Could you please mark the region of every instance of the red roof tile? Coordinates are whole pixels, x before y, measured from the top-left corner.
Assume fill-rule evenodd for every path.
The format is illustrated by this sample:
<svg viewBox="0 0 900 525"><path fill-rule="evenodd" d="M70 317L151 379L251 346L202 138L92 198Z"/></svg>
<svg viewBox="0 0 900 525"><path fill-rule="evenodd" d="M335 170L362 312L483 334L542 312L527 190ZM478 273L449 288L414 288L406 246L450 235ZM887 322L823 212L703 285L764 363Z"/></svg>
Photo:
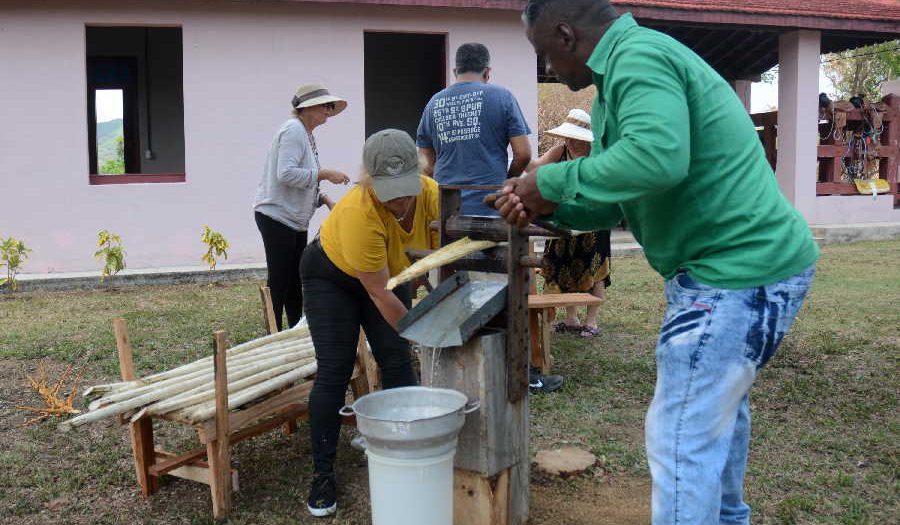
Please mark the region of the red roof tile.
<svg viewBox="0 0 900 525"><path fill-rule="evenodd" d="M680 10L726 12L768 15L784 15L866 20L897 21L900 32L900 0L821 0L817 1L791 0L612 0L612 3L622 10L632 7L661 8Z"/></svg>

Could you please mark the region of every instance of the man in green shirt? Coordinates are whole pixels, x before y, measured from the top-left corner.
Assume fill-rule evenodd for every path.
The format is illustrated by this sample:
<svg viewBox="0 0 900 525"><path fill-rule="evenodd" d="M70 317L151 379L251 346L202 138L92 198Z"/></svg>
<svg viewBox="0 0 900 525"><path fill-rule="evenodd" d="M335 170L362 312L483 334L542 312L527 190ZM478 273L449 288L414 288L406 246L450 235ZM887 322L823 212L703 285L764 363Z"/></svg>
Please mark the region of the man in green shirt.
<svg viewBox="0 0 900 525"><path fill-rule="evenodd" d="M691 50L664 34L639 26L629 14L619 16L607 0L528 0L523 16L529 41L572 91L595 85L598 93L591 111L595 140L589 157L542 167L508 182L495 205L507 221L522 225L537 217L580 230L609 229L624 217L652 267L665 278L668 307L658 340L656 391L646 419L646 444L653 484L653 524L749 524L749 510L742 493L750 430L748 393L757 372L773 354L799 310L813 277L818 251L805 221L780 192L748 114L727 82Z"/></svg>

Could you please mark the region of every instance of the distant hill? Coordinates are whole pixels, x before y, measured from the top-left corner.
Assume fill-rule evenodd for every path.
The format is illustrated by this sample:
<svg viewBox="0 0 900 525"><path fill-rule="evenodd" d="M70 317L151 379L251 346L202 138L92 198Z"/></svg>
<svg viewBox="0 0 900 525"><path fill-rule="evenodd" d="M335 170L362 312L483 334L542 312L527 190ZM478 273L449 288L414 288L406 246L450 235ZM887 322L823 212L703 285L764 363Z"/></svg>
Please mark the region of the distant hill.
<svg viewBox="0 0 900 525"><path fill-rule="evenodd" d="M115 160L117 155L116 146L116 141L117 137L123 136L123 119L113 119L115 120L97 123L98 166L102 166L107 160Z"/></svg>

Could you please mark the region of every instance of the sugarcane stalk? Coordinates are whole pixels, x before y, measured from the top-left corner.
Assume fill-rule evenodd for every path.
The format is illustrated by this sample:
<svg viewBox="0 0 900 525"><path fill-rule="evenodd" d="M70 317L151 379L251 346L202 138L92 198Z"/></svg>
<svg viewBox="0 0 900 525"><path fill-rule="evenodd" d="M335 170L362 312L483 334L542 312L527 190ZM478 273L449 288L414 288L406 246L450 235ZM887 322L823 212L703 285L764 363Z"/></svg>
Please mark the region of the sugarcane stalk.
<svg viewBox="0 0 900 525"><path fill-rule="evenodd" d="M300 368L265 381L237 392L233 395L229 395L228 404L229 410L237 408L262 396L307 377L316 372L318 365L314 362ZM196 423L207 420L215 414L215 401L202 403L192 408L179 411L190 423Z"/></svg>
<svg viewBox="0 0 900 525"><path fill-rule="evenodd" d="M388 280L386 290L392 290L397 286L425 274L432 269L440 267L462 258L472 253L496 246L497 242L489 241L473 241L468 237L464 237L439 249L427 256L417 261L401 272Z"/></svg>
<svg viewBox="0 0 900 525"><path fill-rule="evenodd" d="M265 373L275 367L286 365L290 365L296 368L307 363L315 358L314 350L302 350L294 352L274 356L266 360L246 364L239 367L229 367L228 374L228 380L229 384L234 380L242 379L251 375L259 373ZM214 379L190 391L182 392L173 397L168 400L174 400L197 393L199 391L214 388ZM270 372L270 377L274 376Z"/></svg>
<svg viewBox="0 0 900 525"><path fill-rule="evenodd" d="M200 389L195 389L191 395L183 394L174 398L161 401L146 407L132 417L132 422L149 415L163 414L196 405L215 398L215 388L214 383L211 387L207 385ZM298 368L297 362L293 362L274 367L267 370L233 382L229 376L228 389L229 394L234 393L282 374L289 372ZM299 366L304 366L310 363L313 359L307 359Z"/></svg>
<svg viewBox="0 0 900 525"><path fill-rule="evenodd" d="M158 389L167 389L171 387L178 393L184 392L177 386L183 383L192 381L197 378L204 378L206 382L211 382L215 372L210 368L195 371L141 387L125 390L109 395L90 403L89 409L93 410L139 396ZM303 348L295 350L291 348L287 348L276 354L269 354L264 358L245 361L228 366L230 374L236 377L244 377L259 370L263 370L267 367L307 357L314 355L314 350Z"/></svg>
<svg viewBox="0 0 900 525"><path fill-rule="evenodd" d="M149 384L153 383L194 370L206 367L212 369L212 359L210 355L192 362L170 370L161 372L147 376L136 381L138 383ZM234 354L226 354L226 359L232 359L239 356L243 357L247 357L272 350L289 347L297 343L299 341L285 341L283 337L282 340L274 341L279 345L270 347L267 345L259 345L244 351ZM283 334L288 332L280 332L277 334ZM309 339L305 337L297 339ZM310 339L308 344L312 344Z"/></svg>
<svg viewBox="0 0 900 525"><path fill-rule="evenodd" d="M88 393L105 392L104 399L131 391L143 388L156 388L161 382L182 378L194 377L197 373L212 371L212 362L206 359L202 359L179 367L134 381L97 385L88 389ZM228 367L237 366L260 359L264 359L269 355L301 349L308 349L313 347L311 339L305 338L298 341L289 341L279 342L270 346L257 348L228 360ZM109 403L100 402L98 406L102 406ZM125 394L124 398L130 397Z"/></svg>
<svg viewBox="0 0 900 525"><path fill-rule="evenodd" d="M114 416L168 397L174 393L180 392L200 385L209 380L207 376L199 376L199 377L173 385L162 387L154 388L149 392L115 403L91 411L61 423L58 428L63 431L67 431L78 426L104 418Z"/></svg>

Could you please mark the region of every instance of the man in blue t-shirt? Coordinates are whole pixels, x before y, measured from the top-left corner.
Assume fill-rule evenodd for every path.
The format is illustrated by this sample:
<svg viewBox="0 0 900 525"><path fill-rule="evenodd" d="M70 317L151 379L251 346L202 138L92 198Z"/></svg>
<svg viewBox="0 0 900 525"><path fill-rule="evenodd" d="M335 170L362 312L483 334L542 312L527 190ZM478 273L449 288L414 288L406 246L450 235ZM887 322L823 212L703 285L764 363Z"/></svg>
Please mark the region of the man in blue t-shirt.
<svg viewBox="0 0 900 525"><path fill-rule="evenodd" d="M425 108L417 132L417 146L429 163L425 171L441 184L501 185L507 178L519 176L531 159L531 147L527 136L530 131L517 101L510 91L502 87L488 84L490 77L490 57L487 47L478 43L466 43L457 48L454 73L458 82L434 95ZM497 211L481 202L487 191L467 191L462 194L462 214L497 216ZM510 164L507 154L508 145L512 148L513 158Z"/></svg>

